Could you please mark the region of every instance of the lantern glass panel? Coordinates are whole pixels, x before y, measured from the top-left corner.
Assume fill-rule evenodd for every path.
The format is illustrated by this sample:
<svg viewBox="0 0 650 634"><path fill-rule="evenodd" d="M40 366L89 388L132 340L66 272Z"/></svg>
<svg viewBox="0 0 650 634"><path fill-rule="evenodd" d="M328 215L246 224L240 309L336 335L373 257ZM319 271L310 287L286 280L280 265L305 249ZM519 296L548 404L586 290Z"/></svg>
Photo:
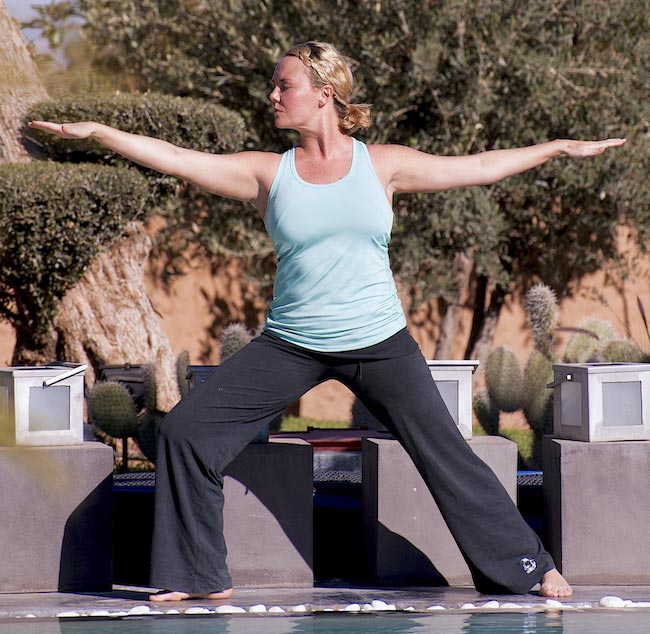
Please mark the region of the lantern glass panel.
<svg viewBox="0 0 650 634"><path fill-rule="evenodd" d="M603 427L624 426L643 426L642 411L642 387L640 381L627 381L625 382L603 382L602 386L603 412Z"/></svg>
<svg viewBox="0 0 650 634"><path fill-rule="evenodd" d="M47 431L70 430L70 390L68 386L55 386L45 387L37 386L29 388L29 431Z"/></svg>

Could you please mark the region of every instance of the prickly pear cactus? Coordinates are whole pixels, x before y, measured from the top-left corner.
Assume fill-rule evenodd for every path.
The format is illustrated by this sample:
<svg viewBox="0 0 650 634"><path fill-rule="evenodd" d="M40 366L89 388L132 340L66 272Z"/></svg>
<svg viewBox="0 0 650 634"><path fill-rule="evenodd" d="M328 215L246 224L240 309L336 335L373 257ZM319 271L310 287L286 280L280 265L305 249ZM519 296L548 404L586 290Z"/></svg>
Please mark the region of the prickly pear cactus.
<svg viewBox="0 0 650 634"><path fill-rule="evenodd" d="M127 438L135 435L138 423L136 408L131 393L122 384L115 382L100 382L95 384L88 394L88 410L90 421L105 433L115 438Z"/></svg>
<svg viewBox="0 0 650 634"><path fill-rule="evenodd" d="M221 337L220 364L244 347L251 341L251 334L242 323L234 323L227 326L224 330Z"/></svg>
<svg viewBox="0 0 650 634"><path fill-rule="evenodd" d="M485 370L485 379L491 402L499 409L508 412L515 412L523 406L523 379L519 363L512 351L507 348L501 346L494 349L488 357Z"/></svg>
<svg viewBox="0 0 650 634"><path fill-rule="evenodd" d="M557 324L557 318L558 308L556 295L551 288L543 284L537 284L529 289L525 296L524 305L535 344L537 350L548 357L552 356L552 351Z"/></svg>

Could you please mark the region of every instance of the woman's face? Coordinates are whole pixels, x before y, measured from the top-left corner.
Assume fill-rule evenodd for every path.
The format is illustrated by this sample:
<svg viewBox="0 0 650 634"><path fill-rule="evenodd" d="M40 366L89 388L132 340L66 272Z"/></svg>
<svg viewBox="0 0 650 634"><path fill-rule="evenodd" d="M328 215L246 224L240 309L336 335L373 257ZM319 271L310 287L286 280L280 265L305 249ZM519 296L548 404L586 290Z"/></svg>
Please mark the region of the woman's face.
<svg viewBox="0 0 650 634"><path fill-rule="evenodd" d="M307 125L318 110L321 90L312 85L305 66L301 60L292 56L288 56L281 59L276 68L272 78L273 89L269 95L274 111L275 124L277 128L299 130Z"/></svg>

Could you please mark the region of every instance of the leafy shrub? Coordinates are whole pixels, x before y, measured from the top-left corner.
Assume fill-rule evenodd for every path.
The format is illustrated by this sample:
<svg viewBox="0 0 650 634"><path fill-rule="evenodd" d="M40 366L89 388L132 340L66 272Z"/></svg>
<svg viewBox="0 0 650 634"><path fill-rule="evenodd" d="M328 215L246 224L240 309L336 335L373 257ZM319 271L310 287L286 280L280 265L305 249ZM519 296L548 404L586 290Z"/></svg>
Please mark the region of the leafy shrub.
<svg viewBox="0 0 650 634"><path fill-rule="evenodd" d="M130 221L145 218L150 200L146 180L136 171L130 169L91 165L73 165L39 161L28 164L10 164L0 166L0 305L0 312L18 331L29 332L36 340L46 334L56 313L57 304L67 290L77 282L102 248L108 247L119 238L125 225Z"/></svg>

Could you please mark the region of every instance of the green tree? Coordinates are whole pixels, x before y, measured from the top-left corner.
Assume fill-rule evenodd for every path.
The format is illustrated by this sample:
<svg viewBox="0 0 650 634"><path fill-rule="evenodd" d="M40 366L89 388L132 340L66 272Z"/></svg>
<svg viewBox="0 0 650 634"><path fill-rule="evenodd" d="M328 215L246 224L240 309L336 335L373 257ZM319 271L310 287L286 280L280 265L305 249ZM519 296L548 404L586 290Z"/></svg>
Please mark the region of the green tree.
<svg viewBox="0 0 650 634"><path fill-rule="evenodd" d="M280 151L288 144L286 136L273 129L267 99L270 75L281 53L297 41L316 38L335 42L349 57L356 72L359 100L373 102L376 124L363 138L370 142L399 142L440 154L470 153L564 137L628 136L628 147L599 159L577 163L555 161L529 173L491 187L397 199L393 252L394 268L416 299L441 298L442 311L457 302L461 287L471 288L474 320L465 355L484 358L505 299L541 279L562 296L573 292L573 283L616 257L616 229L622 220L634 225L643 246L650 226L647 175L648 94L650 71L649 15L642 4L629 0L541 0L532 4L515 0L320 0L210 0L79 0L87 38L96 44L98 61L127 69L141 88L217 100L245 116L252 146ZM248 213L232 219L242 236L261 230ZM205 244L227 249L232 247L219 237L219 226L207 224ZM469 259L465 275L449 275L459 254Z"/></svg>

